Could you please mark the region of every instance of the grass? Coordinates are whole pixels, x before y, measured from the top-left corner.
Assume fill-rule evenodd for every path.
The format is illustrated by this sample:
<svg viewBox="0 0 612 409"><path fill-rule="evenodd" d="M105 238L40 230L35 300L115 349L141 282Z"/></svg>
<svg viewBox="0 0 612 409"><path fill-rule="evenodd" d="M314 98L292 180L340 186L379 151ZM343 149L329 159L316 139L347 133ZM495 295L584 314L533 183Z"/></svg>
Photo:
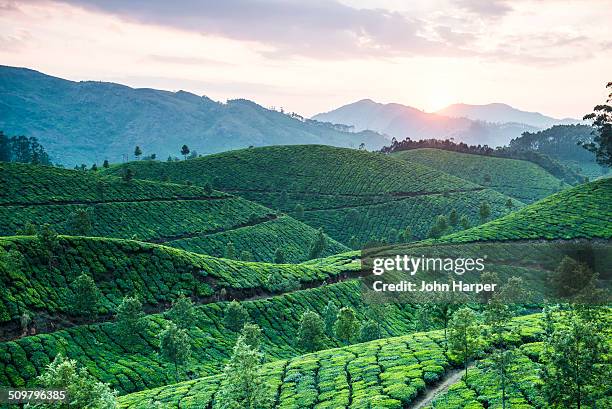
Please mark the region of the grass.
<svg viewBox="0 0 612 409"><path fill-rule="evenodd" d="M393 154L394 157L415 163L419 163L462 178L482 186L490 188L525 203L532 203L570 186L558 179L536 164L527 161L455 152L437 149L425 148L398 152Z"/></svg>

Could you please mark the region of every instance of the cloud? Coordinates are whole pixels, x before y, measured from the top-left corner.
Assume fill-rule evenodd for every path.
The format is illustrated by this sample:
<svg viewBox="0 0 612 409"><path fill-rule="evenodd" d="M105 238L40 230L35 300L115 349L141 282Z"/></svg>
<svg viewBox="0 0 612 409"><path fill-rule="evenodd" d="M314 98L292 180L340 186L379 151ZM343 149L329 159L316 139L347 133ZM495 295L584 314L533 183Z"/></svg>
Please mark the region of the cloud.
<svg viewBox="0 0 612 409"><path fill-rule="evenodd" d="M223 61L212 59L199 57L183 56L176 56L164 55L153 54L145 56L142 61L149 62L157 62L170 64L183 65L205 65L228 66L233 65L233 64Z"/></svg>
<svg viewBox="0 0 612 409"><path fill-rule="evenodd" d="M512 11L512 9L506 0L454 0L454 3L460 8L483 17L494 17L492 18L500 17Z"/></svg>
<svg viewBox="0 0 612 409"><path fill-rule="evenodd" d="M368 56L433 54L446 51L448 47L446 43L428 39L420 35L422 21L397 12L381 9L359 9L345 5L335 0L311 0L307 1L287 0L187 0L177 4L166 0L136 1L112 0L58 0L70 4L111 14L140 23L162 25L184 30L195 31L207 35L216 35L243 41L254 41L271 46L270 55L283 56L302 55L322 58L343 58Z"/></svg>

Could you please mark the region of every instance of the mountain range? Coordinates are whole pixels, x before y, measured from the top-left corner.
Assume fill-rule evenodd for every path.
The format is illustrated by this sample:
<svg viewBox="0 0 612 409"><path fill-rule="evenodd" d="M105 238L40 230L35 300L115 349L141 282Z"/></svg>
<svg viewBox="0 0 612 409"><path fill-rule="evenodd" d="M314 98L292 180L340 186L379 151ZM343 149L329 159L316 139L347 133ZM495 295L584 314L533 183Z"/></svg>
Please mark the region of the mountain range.
<svg viewBox="0 0 612 409"><path fill-rule="evenodd" d="M569 118L561 120L545 116L539 113L522 111L505 104L498 103L482 105L455 104L434 113L430 113L408 106L396 103L382 104L369 99L364 99L312 117L318 121L351 125L355 131L371 130L399 139L409 138L414 139L432 138L443 139L450 138L470 144L496 146L506 145L512 138L518 137L524 132L532 132L554 125L580 122Z"/></svg>
<svg viewBox="0 0 612 409"><path fill-rule="evenodd" d="M243 99L230 100L224 103L183 91L173 92L151 89L137 89L114 83L88 81L76 82L50 76L30 69L0 66L0 130L9 135L23 135L36 137L45 147L55 162L70 165L96 162L100 164L105 158L117 163L126 156L131 159L136 146L140 146L145 155L156 154L157 158L164 159L169 155L179 156L183 144L200 153L211 153L252 146L299 144L324 144L342 147L357 147L363 142L369 149L379 148L388 142L388 138L374 132L366 131L357 134L343 131L341 126L331 126L298 116L267 109L251 101Z"/></svg>

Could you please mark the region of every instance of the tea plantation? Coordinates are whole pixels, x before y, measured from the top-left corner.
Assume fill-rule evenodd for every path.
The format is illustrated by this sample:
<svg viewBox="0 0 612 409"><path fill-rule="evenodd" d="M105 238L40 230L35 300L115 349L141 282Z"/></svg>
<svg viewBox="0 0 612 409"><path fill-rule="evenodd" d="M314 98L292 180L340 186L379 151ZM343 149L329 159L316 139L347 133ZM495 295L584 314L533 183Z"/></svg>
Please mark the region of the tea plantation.
<svg viewBox="0 0 612 409"><path fill-rule="evenodd" d="M333 238L347 245L354 235L359 246L370 240L391 238L395 232L409 228L413 232L409 240L425 238L438 215L448 216L453 209L458 213L458 217L465 216L471 226L480 223L478 215L481 203L486 201L491 210L490 219L512 211L507 205L509 197L490 189L439 171L430 167L377 153L315 145L299 146L278 146L231 151L186 161L172 162L142 161L109 168L108 173L120 175L128 168L132 169L138 178L204 185L211 184L217 189L238 195L268 207L284 211L312 226L321 227ZM513 208L521 207L523 203L513 198ZM301 206L304 214L296 209Z"/></svg>
<svg viewBox="0 0 612 409"><path fill-rule="evenodd" d="M287 262L299 262L308 259L308 250L317 237L317 231L289 217L279 217L276 212L238 197L198 187L134 180L127 182L117 177L99 176L85 172L18 164L0 164L0 177L4 185L8 186L7 193L0 198L0 235L12 235L23 230L27 223L41 225L47 223L60 233L66 234L123 238L160 243L206 254L222 257L229 242L233 243L236 257L245 254L250 261L273 261L274 252L280 248ZM329 255L348 250L345 246L329 238L321 256ZM78 212L84 213L85 221L77 219Z"/></svg>
<svg viewBox="0 0 612 409"><path fill-rule="evenodd" d="M490 188L525 203L532 203L568 187L568 185L555 177L539 166L531 162L519 160L456 152L437 149L425 148L404 151L393 153L392 156L414 163L419 163L460 177L482 186Z"/></svg>
<svg viewBox="0 0 612 409"><path fill-rule="evenodd" d="M471 229L446 236L442 241L453 242L503 240L566 239L612 239L612 178L604 178L589 183L583 184L553 195L499 219Z"/></svg>
<svg viewBox="0 0 612 409"><path fill-rule="evenodd" d="M335 257L328 265L274 264L245 262L215 258L158 245L118 239L92 238L60 236L51 253L36 237L16 237L0 239L0 265L2 286L0 290L0 323L15 320L25 311L35 311L46 314L68 313L70 309L69 302L73 291L72 282L83 273L90 274L101 291L101 299L98 313L103 314L112 313L125 295L139 294L144 303L152 306L167 303L180 294L205 299L212 297L223 288L229 293L255 295L263 291L269 277L274 272L302 283L319 282L346 272L359 270L359 263L351 263L351 254L346 256L347 264L343 264Z"/></svg>
<svg viewBox="0 0 612 409"><path fill-rule="evenodd" d="M444 338L441 330L373 341L337 349L327 350L265 365L263 375L270 394L276 396L276 408L327 408L332 409L345 407L356 408L386 408L401 409L406 407L429 386L438 381L452 364L444 350ZM160 388L127 395L120 398L120 407L132 409L154 407L156 401L170 408L200 408L209 406L220 381L219 377L207 377ZM537 340L542 332L537 315L517 318L509 325L518 330L521 338L518 342Z"/></svg>

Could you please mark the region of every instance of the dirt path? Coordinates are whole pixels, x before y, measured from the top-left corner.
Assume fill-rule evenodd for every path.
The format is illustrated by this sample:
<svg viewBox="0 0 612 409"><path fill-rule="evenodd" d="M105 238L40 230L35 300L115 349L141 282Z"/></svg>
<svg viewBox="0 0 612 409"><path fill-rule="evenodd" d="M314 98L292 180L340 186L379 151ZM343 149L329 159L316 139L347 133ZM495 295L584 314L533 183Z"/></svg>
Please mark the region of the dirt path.
<svg viewBox="0 0 612 409"><path fill-rule="evenodd" d="M433 388L426 390L424 394L409 406L409 408L414 409L420 409L432 403L434 399L448 390L450 386L457 382L461 379L464 374L464 369L453 369L447 373L440 383L439 383Z"/></svg>

